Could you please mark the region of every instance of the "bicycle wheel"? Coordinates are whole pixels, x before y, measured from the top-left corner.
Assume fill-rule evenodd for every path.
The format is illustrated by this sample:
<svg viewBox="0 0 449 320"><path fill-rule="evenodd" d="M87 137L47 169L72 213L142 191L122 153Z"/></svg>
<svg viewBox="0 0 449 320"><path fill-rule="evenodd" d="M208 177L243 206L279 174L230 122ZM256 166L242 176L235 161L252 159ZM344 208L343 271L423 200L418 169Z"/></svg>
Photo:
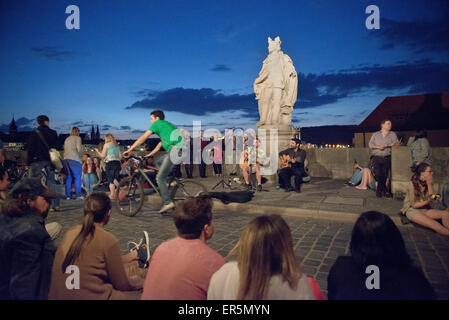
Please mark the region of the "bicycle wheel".
<svg viewBox="0 0 449 320"><path fill-rule="evenodd" d="M135 216L141 209L144 203L145 197L141 183L137 176L132 176L121 180L118 188L116 194L116 203L119 210L121 214L128 216Z"/></svg>
<svg viewBox="0 0 449 320"><path fill-rule="evenodd" d="M191 180L178 180L177 183L172 190L171 195L172 200L175 202L184 200L188 197L192 197L197 196L201 193L207 193L207 188L202 184L198 182Z"/></svg>

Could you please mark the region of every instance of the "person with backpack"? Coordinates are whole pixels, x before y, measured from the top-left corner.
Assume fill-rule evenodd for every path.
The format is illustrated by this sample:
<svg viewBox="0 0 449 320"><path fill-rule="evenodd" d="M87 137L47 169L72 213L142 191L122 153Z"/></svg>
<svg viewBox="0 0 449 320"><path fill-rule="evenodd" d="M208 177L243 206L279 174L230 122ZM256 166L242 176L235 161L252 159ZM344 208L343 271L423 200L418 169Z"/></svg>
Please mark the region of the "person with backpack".
<svg viewBox="0 0 449 320"><path fill-rule="evenodd" d="M39 126L30 134L27 145L27 167L30 168L30 173L32 177L41 177L44 173L46 180L46 184L51 191L56 191L55 169L51 162L50 153L50 148L56 148L57 142L57 132L49 127L50 119L45 115L39 115L36 119ZM58 198L52 200L50 211L60 211L60 199Z"/></svg>

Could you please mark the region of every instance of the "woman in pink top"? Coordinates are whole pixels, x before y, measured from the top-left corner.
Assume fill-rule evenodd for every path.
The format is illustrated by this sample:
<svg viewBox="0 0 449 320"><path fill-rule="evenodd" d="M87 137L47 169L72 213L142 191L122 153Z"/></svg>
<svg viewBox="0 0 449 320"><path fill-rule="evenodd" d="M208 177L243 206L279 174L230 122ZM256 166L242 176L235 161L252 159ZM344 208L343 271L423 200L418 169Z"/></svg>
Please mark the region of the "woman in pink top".
<svg viewBox="0 0 449 320"><path fill-rule="evenodd" d="M213 139L216 144L213 149L213 166L215 175L219 177L220 176L222 175L222 141L218 139L218 134L214 134Z"/></svg>

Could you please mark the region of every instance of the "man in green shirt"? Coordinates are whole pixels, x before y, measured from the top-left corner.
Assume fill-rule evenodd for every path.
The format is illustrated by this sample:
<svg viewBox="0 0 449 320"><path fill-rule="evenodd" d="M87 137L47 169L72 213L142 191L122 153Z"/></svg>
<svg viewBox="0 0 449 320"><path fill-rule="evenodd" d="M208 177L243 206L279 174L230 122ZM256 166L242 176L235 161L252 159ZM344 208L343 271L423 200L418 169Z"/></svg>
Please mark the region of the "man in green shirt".
<svg viewBox="0 0 449 320"><path fill-rule="evenodd" d="M174 125L166 120L163 111L159 110L151 111L151 122L152 124L148 130L139 138L136 141L124 154L124 156L128 156L132 150L146 141L148 137L154 133L160 137L161 141L146 157L150 157L159 151L162 147L166 152L154 161L158 168L158 172L156 176L156 180L158 184L163 204L163 205L159 213L163 213L175 207L174 204L171 200L168 190L168 176L174 165L170 157L170 152L178 152L182 145L182 137L178 128Z"/></svg>

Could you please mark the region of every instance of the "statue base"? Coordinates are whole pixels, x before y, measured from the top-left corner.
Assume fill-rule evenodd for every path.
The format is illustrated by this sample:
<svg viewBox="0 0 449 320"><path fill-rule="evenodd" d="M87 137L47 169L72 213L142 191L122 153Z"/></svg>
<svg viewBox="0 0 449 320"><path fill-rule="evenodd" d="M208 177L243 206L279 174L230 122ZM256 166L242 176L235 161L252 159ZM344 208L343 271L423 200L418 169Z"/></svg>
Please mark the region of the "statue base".
<svg viewBox="0 0 449 320"><path fill-rule="evenodd" d="M263 177L267 179L265 185L269 186L276 185L278 182L277 170L279 167L279 152L291 147L290 146L290 142L292 138L299 138L299 129L290 127L289 125L263 125L258 128L258 135L260 143L260 147L265 151L270 160L269 168L262 168L261 172Z"/></svg>

